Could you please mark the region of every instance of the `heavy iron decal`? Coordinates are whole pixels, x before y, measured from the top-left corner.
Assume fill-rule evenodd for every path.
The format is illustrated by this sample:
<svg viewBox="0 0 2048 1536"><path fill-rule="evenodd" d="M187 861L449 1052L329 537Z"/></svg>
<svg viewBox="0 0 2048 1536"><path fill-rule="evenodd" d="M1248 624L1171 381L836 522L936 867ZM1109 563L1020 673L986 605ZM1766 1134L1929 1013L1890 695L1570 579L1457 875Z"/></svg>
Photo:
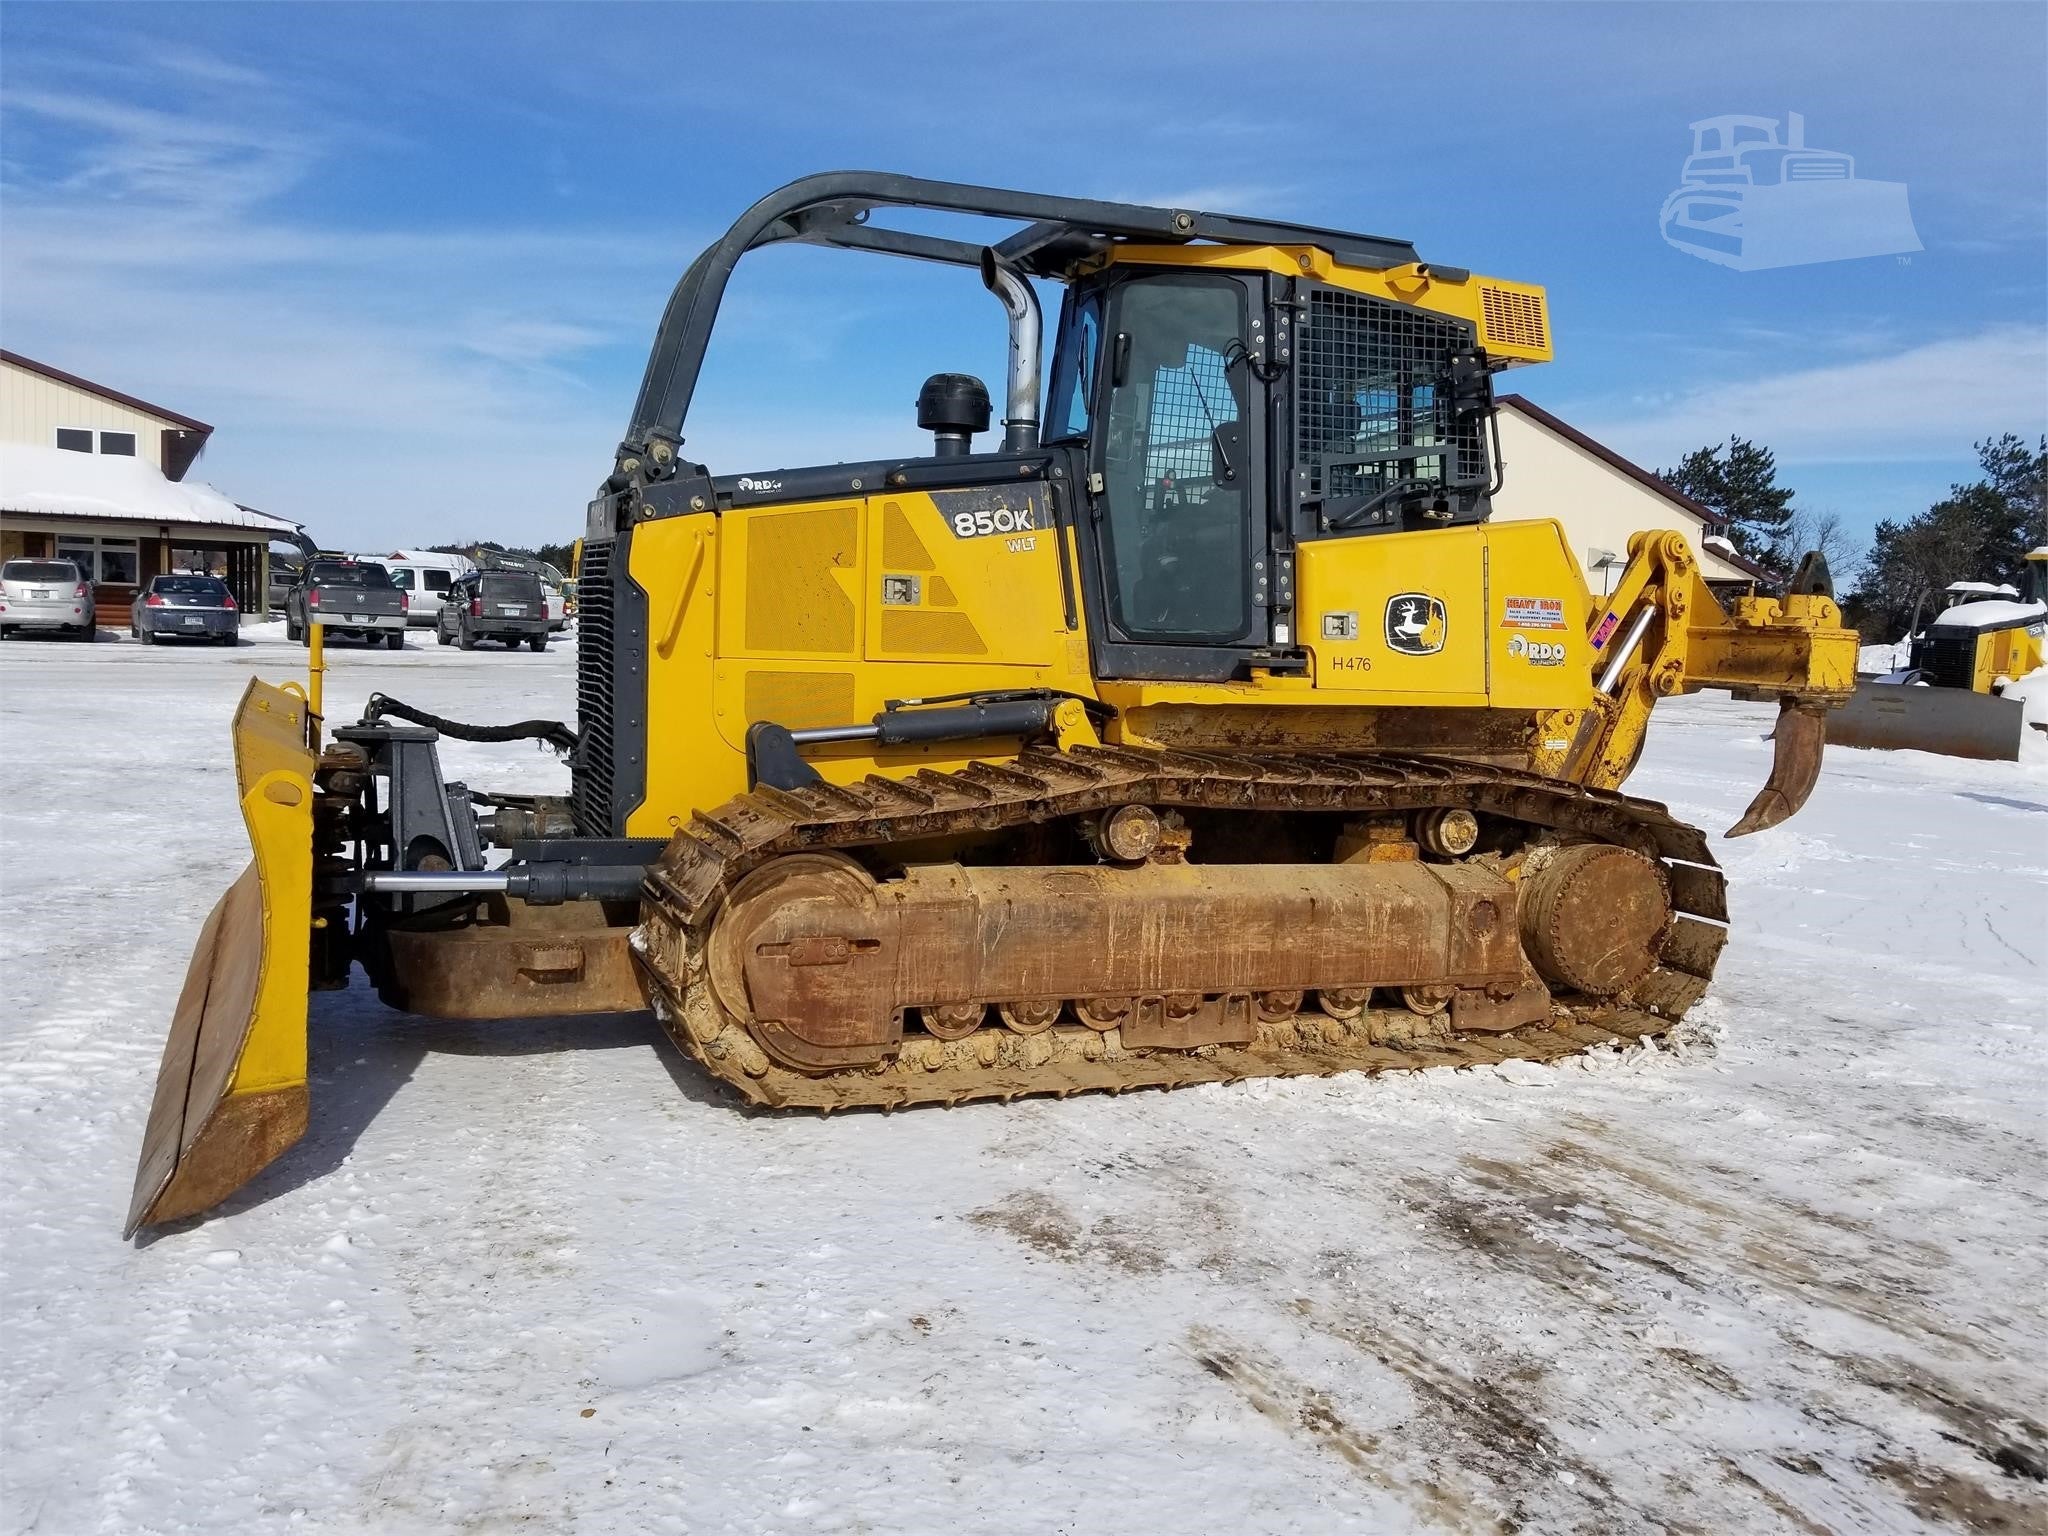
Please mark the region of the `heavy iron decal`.
<svg viewBox="0 0 2048 1536"><path fill-rule="evenodd" d="M1442 601L1425 593L1405 592L1390 597L1386 605L1384 619L1384 639L1390 650L1419 657L1442 651L1447 633L1447 611Z"/></svg>
<svg viewBox="0 0 2048 1536"><path fill-rule="evenodd" d="M1563 599L1552 597L1507 596L1504 601L1503 627L1526 629L1564 629L1566 625Z"/></svg>

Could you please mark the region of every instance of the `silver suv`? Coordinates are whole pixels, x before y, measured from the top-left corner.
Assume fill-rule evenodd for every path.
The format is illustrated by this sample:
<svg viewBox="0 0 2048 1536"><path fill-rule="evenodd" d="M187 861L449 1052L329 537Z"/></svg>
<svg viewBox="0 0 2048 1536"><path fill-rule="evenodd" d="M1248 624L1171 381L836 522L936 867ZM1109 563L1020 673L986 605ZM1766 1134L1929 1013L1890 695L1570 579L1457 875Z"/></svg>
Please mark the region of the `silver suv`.
<svg viewBox="0 0 2048 1536"><path fill-rule="evenodd" d="M89 642L97 638L93 587L70 560L19 558L0 564L0 639L10 638L17 629L53 629Z"/></svg>

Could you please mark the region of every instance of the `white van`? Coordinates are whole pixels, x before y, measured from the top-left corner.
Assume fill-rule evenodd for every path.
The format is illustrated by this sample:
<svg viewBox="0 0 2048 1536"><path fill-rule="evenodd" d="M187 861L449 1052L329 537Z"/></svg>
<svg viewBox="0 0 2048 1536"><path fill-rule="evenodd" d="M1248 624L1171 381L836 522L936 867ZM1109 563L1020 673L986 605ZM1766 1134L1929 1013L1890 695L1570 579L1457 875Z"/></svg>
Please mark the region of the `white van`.
<svg viewBox="0 0 2048 1536"><path fill-rule="evenodd" d="M377 558L389 571L394 584L409 596L408 622L413 627L431 627L437 624L444 598L455 581L477 569L474 562L465 556L429 551L398 551Z"/></svg>

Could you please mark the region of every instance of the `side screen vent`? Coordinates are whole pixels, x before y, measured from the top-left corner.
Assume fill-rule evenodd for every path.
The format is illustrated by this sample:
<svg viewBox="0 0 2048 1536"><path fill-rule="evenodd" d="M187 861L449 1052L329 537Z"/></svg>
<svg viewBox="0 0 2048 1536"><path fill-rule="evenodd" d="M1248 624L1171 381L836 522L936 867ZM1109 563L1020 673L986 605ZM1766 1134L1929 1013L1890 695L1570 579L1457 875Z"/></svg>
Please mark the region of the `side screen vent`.
<svg viewBox="0 0 2048 1536"><path fill-rule="evenodd" d="M1398 303L1320 286L1310 290L1307 316L1298 339L1296 421L1297 492L1305 499L1373 497L1406 482L1439 482L1453 488L1462 513L1478 509L1488 479L1482 416L1457 417L1452 408L1448 381L1453 355L1475 344L1470 324Z"/></svg>
<svg viewBox="0 0 2048 1536"><path fill-rule="evenodd" d="M1545 300L1540 293L1517 291L1482 283L1480 289L1484 338L1490 348L1513 348L1548 353L1550 347Z"/></svg>
<svg viewBox="0 0 2048 1536"><path fill-rule="evenodd" d="M832 671L751 670L746 675L744 703L747 723L766 721L794 729L840 726L858 722L855 711L855 681L852 673Z"/></svg>
<svg viewBox="0 0 2048 1536"><path fill-rule="evenodd" d="M751 650L772 654L805 653L852 657L858 644L856 609L836 573L854 569L858 551L859 505L846 504L801 511L752 514L747 527L746 642Z"/></svg>

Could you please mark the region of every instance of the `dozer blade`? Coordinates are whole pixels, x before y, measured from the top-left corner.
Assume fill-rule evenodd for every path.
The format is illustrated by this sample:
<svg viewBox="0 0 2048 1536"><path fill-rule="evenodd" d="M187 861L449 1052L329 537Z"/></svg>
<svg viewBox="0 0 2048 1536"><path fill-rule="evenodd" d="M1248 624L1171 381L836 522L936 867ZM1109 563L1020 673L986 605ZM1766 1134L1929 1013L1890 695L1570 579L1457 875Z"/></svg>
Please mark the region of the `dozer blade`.
<svg viewBox="0 0 2048 1536"><path fill-rule="evenodd" d="M1816 700L1783 699L1773 736L1774 748L1773 764L1764 787L1760 789L1741 818L1724 835L1733 838L1774 827L1797 813L1807 800L1819 776L1827 733L1827 707Z"/></svg>
<svg viewBox="0 0 2048 1536"><path fill-rule="evenodd" d="M1998 761L2017 761L2024 736L2024 702L1958 688L1888 683L1863 683L1831 722L1830 736L1835 745L1860 748L1921 750L1951 756Z"/></svg>
<svg viewBox="0 0 2048 1536"><path fill-rule="evenodd" d="M312 776L316 760L306 741L306 704L297 694L252 679L235 714L233 733L237 784L255 858L215 906L204 925L175 1009L145 1134L126 1232L202 1212L245 1184L301 1137L307 1122L307 1006L313 861Z"/></svg>

